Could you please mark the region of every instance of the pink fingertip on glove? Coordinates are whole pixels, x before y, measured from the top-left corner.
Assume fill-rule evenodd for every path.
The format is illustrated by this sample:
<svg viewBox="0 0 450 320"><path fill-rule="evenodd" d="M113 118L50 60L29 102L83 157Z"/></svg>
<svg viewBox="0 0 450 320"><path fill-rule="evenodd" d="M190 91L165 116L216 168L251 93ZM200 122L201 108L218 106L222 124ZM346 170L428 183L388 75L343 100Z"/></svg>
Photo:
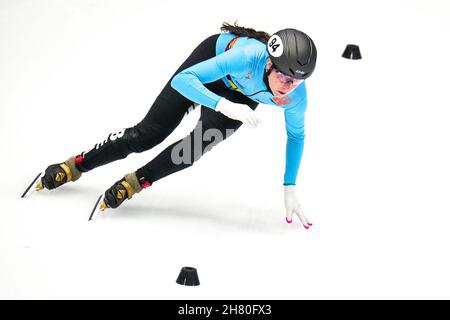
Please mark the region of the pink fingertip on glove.
<svg viewBox="0 0 450 320"><path fill-rule="evenodd" d="M290 224L292 223L292 220L289 220L286 216L286 221L289 225Z"/></svg>

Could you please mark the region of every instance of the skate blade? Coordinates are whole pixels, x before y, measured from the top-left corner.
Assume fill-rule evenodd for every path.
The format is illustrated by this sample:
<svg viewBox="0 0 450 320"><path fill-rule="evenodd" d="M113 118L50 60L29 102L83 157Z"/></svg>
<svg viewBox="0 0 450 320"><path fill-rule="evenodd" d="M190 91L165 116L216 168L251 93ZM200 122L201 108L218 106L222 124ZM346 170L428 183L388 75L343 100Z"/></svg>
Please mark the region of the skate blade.
<svg viewBox="0 0 450 320"><path fill-rule="evenodd" d="M104 200L104 194L100 195L90 215L89 220L90 221L96 217L106 209L108 208Z"/></svg>
<svg viewBox="0 0 450 320"><path fill-rule="evenodd" d="M38 191L43 189L44 188L42 184L41 177L43 176L43 172L42 172L38 174L33 181L28 187L22 195L21 198L27 197L31 195L34 191Z"/></svg>

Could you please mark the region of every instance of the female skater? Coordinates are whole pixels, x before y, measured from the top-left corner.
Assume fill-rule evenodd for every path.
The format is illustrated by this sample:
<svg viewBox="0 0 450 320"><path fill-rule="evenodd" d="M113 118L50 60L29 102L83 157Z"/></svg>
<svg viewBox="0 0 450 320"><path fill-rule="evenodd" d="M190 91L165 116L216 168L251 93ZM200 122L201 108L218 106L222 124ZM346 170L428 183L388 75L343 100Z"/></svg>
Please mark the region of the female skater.
<svg viewBox="0 0 450 320"><path fill-rule="evenodd" d="M38 183L36 189L54 189L70 181L77 181L82 174L102 165L127 157L130 153L146 151L161 143L180 123L185 114L201 104L201 116L194 130L184 138L169 146L146 165L118 180L105 192L99 205L101 209L118 207L127 199L131 199L133 195L150 186L160 179L190 166L206 152L236 131L243 124L253 128L259 124L260 120L255 110L259 102L284 108L287 135L284 186L286 221L290 224L295 213L307 230L312 225L303 213L296 195L295 185L304 145L304 116L307 103L305 81L313 72L316 62L316 48L311 38L304 33L294 29L282 29L271 36L264 32L225 23L221 27L222 33L213 35L202 41L174 74L158 96L143 120L134 126L109 134L106 139L90 149L70 158L64 162L49 166Z"/></svg>

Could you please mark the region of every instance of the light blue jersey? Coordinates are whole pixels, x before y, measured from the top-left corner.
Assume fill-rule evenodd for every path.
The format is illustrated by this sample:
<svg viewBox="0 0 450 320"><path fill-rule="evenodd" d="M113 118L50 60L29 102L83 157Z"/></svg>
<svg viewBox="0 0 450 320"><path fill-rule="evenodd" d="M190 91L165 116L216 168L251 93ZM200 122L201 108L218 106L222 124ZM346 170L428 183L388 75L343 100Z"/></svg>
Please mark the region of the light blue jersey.
<svg viewBox="0 0 450 320"><path fill-rule="evenodd" d="M287 135L285 173L284 178L284 185L295 185L302 156L304 143L304 117L307 104L306 87L304 82L288 94L282 97L275 97L264 82L264 74L269 56L265 44L258 40L242 37L237 40L231 49L224 51L228 44L236 35L224 33L218 37L216 48L216 56L192 66L178 73L171 82L172 87L189 100L210 108L215 109L217 103L222 97L207 89L203 84L222 79L227 87L234 90L225 76L229 75L239 91L251 99L257 102L271 105L275 105L284 109Z"/></svg>

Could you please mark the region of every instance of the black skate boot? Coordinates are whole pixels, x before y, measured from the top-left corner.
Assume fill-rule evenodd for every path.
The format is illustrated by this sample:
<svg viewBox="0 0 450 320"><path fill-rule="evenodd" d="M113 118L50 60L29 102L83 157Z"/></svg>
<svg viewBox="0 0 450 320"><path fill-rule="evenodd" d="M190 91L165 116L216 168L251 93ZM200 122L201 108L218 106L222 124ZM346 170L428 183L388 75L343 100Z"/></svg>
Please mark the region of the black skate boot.
<svg viewBox="0 0 450 320"><path fill-rule="evenodd" d="M115 183L105 192L103 202L100 209L113 208L117 208L122 204L125 199L131 199L134 194L139 192L143 189L134 173L125 175L125 177Z"/></svg>
<svg viewBox="0 0 450 320"><path fill-rule="evenodd" d="M55 189L64 184L70 181L75 181L80 178L82 173L79 171L75 164L76 157L71 157L66 161L62 163L50 165L45 171L45 173L38 184L36 188L38 190L45 188L49 190Z"/></svg>
<svg viewBox="0 0 450 320"><path fill-rule="evenodd" d="M97 217L103 211L108 208L116 208L120 206L126 199L131 199L133 195L140 192L141 190L150 186L152 182L141 180L143 181L139 181L135 173L130 173L125 175L122 179L113 184L104 194L100 195L89 217L89 221Z"/></svg>

